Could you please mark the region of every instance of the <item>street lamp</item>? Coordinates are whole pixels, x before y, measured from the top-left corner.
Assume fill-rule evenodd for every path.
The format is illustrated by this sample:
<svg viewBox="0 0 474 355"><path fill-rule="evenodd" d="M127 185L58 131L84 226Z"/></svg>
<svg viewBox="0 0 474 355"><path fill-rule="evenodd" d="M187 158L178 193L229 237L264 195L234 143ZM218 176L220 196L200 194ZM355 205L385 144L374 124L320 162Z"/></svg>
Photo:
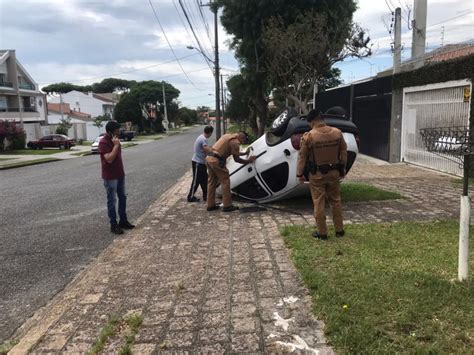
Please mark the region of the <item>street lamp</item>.
<svg viewBox="0 0 474 355"><path fill-rule="evenodd" d="M188 49L195 50L199 52L206 60L214 64L215 88L216 115L216 139L219 139L221 136L221 123L220 114L221 116L220 107L220 97L219 68L219 61L217 36L217 19L215 25L216 27L216 31L215 35L216 39L215 50L215 61L211 60L203 51L195 47L191 46L187 46Z"/></svg>

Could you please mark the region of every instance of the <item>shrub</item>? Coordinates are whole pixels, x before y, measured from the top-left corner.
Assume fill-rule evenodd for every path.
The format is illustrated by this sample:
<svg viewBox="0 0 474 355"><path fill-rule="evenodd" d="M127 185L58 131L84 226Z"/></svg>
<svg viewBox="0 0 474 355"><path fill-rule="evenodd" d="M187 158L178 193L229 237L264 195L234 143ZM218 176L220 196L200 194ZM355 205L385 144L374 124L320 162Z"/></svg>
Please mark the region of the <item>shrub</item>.
<svg viewBox="0 0 474 355"><path fill-rule="evenodd" d="M26 141L26 135L24 130L19 125L12 121L0 120L0 150L3 151L4 149L4 140L5 138L11 142L9 149L24 149Z"/></svg>

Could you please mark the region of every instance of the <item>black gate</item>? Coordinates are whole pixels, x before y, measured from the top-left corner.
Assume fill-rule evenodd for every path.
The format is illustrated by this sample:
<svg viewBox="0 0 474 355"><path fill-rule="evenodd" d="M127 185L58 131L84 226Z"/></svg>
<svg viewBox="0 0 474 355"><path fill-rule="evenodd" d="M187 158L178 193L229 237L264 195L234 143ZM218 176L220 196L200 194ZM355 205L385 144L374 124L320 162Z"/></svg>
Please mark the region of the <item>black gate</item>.
<svg viewBox="0 0 474 355"><path fill-rule="evenodd" d="M391 104L392 76L380 78L375 78L361 83L357 83L352 86L347 86L330 90L318 94L316 100L316 108L324 112L331 107L336 106L342 106L360 130L360 152L367 155L388 161L389 157L390 124L391 116Z"/></svg>

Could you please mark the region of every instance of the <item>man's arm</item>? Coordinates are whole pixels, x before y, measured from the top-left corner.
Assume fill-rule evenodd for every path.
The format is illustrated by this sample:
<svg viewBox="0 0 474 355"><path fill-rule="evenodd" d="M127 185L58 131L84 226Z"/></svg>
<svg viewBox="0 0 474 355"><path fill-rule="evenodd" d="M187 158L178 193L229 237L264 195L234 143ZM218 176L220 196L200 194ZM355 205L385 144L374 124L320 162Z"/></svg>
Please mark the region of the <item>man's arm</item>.
<svg viewBox="0 0 474 355"><path fill-rule="evenodd" d="M111 164L116 158L120 147L120 141L118 137L114 137L112 140L112 141L114 145L112 151L103 155L107 163Z"/></svg>
<svg viewBox="0 0 474 355"><path fill-rule="evenodd" d="M308 157L309 149L308 145L306 141L306 135L301 138L301 142L300 146L301 146L299 153L296 173L297 171L297 177L302 177L306 163Z"/></svg>
<svg viewBox="0 0 474 355"><path fill-rule="evenodd" d="M339 173L340 171L341 178L345 177L346 172L347 154L347 145L343 136L342 131L341 133L341 137L339 147L339 163L341 167L340 166Z"/></svg>
<svg viewBox="0 0 474 355"><path fill-rule="evenodd" d="M231 143L231 152L234 159L234 161L235 161L241 164L245 164L252 163L256 160L256 156L249 156L248 159L243 159L239 157L242 155L246 155L246 153L242 154L241 155L240 149L240 145L237 143Z"/></svg>
<svg viewBox="0 0 474 355"><path fill-rule="evenodd" d="M212 151L211 147L207 145L203 145L202 148L205 153L208 154Z"/></svg>

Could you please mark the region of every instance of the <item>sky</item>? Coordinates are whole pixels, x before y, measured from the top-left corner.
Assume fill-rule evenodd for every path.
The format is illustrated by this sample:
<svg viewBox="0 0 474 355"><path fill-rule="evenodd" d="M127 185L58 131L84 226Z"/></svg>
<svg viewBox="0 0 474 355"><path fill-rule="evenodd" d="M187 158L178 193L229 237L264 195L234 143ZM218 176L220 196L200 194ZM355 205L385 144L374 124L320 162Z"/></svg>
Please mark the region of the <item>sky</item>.
<svg viewBox="0 0 474 355"><path fill-rule="evenodd" d="M110 77L132 80L165 80L180 90L180 105L194 108L198 106L214 106L214 77L210 65L197 50L188 49L187 46L199 47L182 10L184 8L204 52L213 60L214 18L208 6L199 7L199 2L206 4L207 0L0 0L0 49L15 49L17 58L41 87L52 83L63 82L85 85ZM408 7L412 6L412 0L358 0L358 9L354 15L354 21L367 30L371 38L374 54L365 60L349 59L337 65L342 71L342 79L347 83L373 75L392 66L391 37L388 31L391 21L391 12L396 5L402 7L403 24L402 28L403 60L410 57L411 32L408 28ZM427 49L431 50L441 45L444 29L444 44L463 42L474 38L474 0L428 0L427 35ZM239 65L228 45L232 38L219 26L219 50L221 71L225 78L238 72Z"/></svg>

